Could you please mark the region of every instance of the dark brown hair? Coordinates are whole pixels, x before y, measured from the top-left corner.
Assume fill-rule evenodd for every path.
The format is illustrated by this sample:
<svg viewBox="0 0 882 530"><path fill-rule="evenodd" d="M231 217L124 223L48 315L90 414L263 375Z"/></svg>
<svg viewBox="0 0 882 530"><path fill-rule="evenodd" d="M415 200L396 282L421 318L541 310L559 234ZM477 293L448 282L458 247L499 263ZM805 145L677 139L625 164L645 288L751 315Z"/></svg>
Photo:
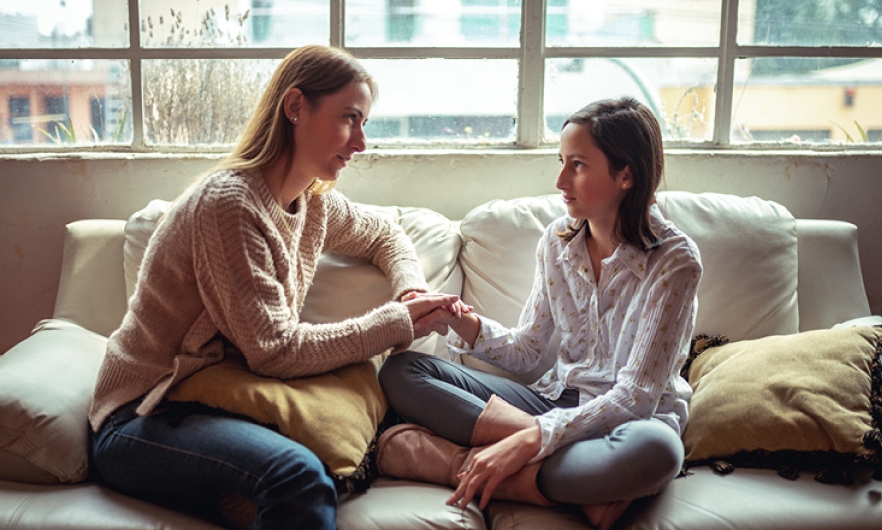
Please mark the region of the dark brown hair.
<svg viewBox="0 0 882 530"><path fill-rule="evenodd" d="M657 245L658 235L653 232L650 222L649 208L655 201L655 193L663 177L664 157L661 129L655 116L649 108L632 97L624 97L619 99L600 100L590 104L576 112L564 123L563 127L571 123L587 127L596 144L608 159L610 172L615 173L629 167L633 183L619 207L616 233L621 240L643 249ZM570 242L582 228L586 229L586 236L590 237L587 220L578 220L558 235Z"/></svg>

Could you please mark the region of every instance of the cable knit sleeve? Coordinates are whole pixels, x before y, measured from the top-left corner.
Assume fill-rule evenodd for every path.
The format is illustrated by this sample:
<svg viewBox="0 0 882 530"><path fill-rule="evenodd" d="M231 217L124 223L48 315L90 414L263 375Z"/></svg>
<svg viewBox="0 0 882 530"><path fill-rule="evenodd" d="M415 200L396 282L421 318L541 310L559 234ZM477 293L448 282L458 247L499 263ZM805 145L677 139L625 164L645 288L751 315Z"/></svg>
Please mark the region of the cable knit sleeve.
<svg viewBox="0 0 882 530"><path fill-rule="evenodd" d="M326 204L328 211L328 249L352 256L370 259L372 263L381 269L392 284L393 298L397 300L406 292L412 290L426 292L428 288L420 262L413 244L400 226L350 201L338 192L331 192L320 197Z"/></svg>
<svg viewBox="0 0 882 530"><path fill-rule="evenodd" d="M392 301L359 317L335 323L315 324L300 322L298 312L311 281L321 244L322 230L310 227L310 236L302 236L302 241L288 242L260 203L241 190L222 188L197 201L194 210L192 245L197 281L207 316L222 334L243 353L251 370L260 375L287 378L317 374L369 358L386 350L406 347L414 338L408 310L401 304Z"/></svg>

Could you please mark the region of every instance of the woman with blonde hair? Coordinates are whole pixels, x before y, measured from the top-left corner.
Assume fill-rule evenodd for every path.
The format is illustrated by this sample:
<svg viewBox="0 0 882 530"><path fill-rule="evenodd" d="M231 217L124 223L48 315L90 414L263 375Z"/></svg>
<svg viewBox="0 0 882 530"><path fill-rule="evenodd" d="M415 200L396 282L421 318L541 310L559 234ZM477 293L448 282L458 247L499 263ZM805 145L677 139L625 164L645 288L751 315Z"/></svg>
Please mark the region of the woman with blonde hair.
<svg viewBox="0 0 882 530"><path fill-rule="evenodd" d="M402 351L416 338L447 327L432 324L433 316L457 308L457 296L429 293L413 246L400 228L361 208L330 188L353 155L366 149L364 129L376 91L372 78L350 54L332 47L310 46L294 50L278 66L234 152L175 201L149 241L133 297L120 327L109 337L106 356L99 373L89 416L92 432L92 467L102 481L121 492L146 498L181 501L197 494L211 496L231 494L252 500L257 510L250 528L336 529L336 490L321 461L305 447L271 429L225 413L186 411L164 399L171 388L187 377L230 356L241 356L254 374L283 379L309 376L366 360L387 350ZM316 324L301 322L299 315L322 252L329 250L370 259L388 276L396 299L361 316L336 323ZM414 322L421 319L430 322L415 333Z"/></svg>

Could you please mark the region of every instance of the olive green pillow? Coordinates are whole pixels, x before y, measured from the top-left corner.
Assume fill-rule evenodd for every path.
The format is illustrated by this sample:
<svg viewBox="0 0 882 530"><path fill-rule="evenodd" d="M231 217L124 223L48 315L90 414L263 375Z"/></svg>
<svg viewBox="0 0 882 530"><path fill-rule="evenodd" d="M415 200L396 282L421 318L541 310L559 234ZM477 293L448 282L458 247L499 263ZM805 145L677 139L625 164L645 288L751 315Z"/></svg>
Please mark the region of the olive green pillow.
<svg viewBox="0 0 882 530"><path fill-rule="evenodd" d="M198 372L176 385L166 397L170 401L193 402L251 418L259 423L277 428L279 432L304 445L314 452L327 467L341 492L366 489L372 479L369 455L379 424L385 416L388 406L377 378L377 371L385 355L369 361L343 367L321 375L287 380L259 376L250 371L242 357L232 357Z"/></svg>
<svg viewBox="0 0 882 530"><path fill-rule="evenodd" d="M777 468L782 475L794 478L798 468L816 468L820 473L816 478L821 481L844 482L849 478L829 473L831 466L841 468L850 464L867 464L878 472L882 445L880 407L882 328L864 327L812 331L725 344L713 345L695 356L687 374L694 392L690 405L690 418L683 436L687 466L722 462L737 466Z"/></svg>

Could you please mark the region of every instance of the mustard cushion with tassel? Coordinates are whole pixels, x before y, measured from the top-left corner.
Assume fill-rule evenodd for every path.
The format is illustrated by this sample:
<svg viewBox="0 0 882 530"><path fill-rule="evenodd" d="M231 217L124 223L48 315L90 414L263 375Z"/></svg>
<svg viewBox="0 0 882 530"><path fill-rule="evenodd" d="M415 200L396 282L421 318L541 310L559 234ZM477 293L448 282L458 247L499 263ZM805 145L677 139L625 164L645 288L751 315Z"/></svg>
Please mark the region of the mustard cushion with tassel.
<svg viewBox="0 0 882 530"><path fill-rule="evenodd" d="M728 343L719 340L703 351L695 352L688 371L688 379L694 391L690 404L690 418L683 436L687 466L729 461L737 467L773 467L784 477L800 468L822 468L862 464L879 470L881 449L879 432L882 410L882 365L882 328L856 327L845 329L820 330ZM842 482L829 476L816 479Z"/></svg>

